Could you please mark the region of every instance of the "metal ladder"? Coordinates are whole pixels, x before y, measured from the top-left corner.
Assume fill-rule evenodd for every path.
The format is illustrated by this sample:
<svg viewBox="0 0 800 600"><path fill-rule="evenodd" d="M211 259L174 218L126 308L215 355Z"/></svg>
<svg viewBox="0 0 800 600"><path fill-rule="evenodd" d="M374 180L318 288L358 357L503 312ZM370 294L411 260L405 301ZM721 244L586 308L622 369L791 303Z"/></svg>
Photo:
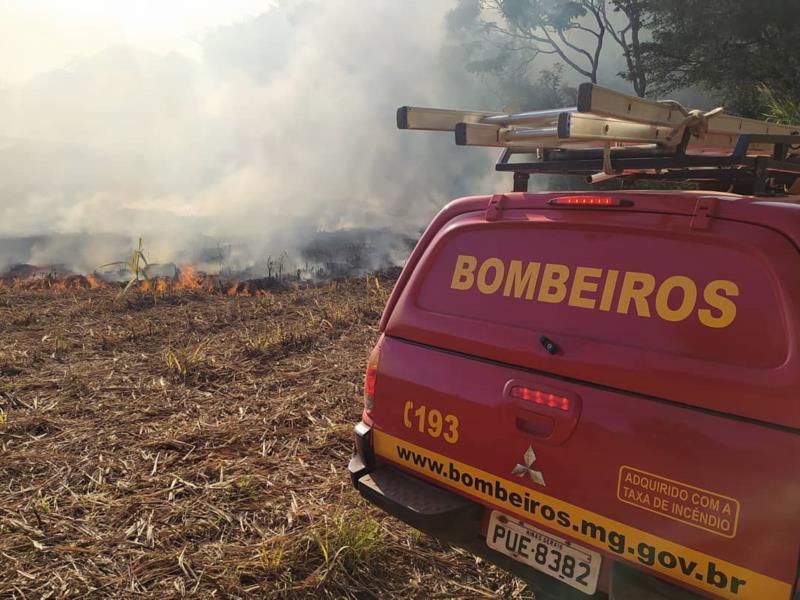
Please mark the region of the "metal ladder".
<svg viewBox="0 0 800 600"><path fill-rule="evenodd" d="M726 114L720 108L710 111L688 110L675 101L656 101L628 95L586 82L578 88L576 107L506 114L486 111L470 111L403 106L397 110L397 128L404 129L454 132L456 145L503 148L496 170L514 173L514 191L526 191L530 173L583 175L590 184L613 178L700 182L717 186L751 185L753 194L783 193L800 178L800 126L783 125ZM525 162L512 162L513 155L529 156Z"/></svg>

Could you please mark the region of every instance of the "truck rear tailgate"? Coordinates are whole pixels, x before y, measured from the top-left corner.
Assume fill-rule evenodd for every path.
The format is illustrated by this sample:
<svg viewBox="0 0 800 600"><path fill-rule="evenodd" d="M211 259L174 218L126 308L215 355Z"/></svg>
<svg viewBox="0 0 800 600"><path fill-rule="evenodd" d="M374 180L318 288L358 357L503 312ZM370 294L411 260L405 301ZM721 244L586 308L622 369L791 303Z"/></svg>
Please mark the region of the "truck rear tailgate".
<svg viewBox="0 0 800 600"><path fill-rule="evenodd" d="M374 411L376 453L386 460L431 481L467 495L485 505L513 514L614 558L630 561L682 583L693 585L725 598L789 599L797 567L800 514L797 501L800 491L795 476L800 469L800 436L771 427L693 410L687 407L569 381L388 337L382 347L379 384ZM526 426L544 417L553 419L555 428L570 427L570 415L559 416L560 408L529 406L508 394L509 382L568 398L579 410L578 419L565 442L554 444ZM416 418L421 407L455 418L442 426L424 421L421 432ZM513 473L519 464L539 472L543 486L528 474ZM535 453L532 463L525 454L530 447Z"/></svg>

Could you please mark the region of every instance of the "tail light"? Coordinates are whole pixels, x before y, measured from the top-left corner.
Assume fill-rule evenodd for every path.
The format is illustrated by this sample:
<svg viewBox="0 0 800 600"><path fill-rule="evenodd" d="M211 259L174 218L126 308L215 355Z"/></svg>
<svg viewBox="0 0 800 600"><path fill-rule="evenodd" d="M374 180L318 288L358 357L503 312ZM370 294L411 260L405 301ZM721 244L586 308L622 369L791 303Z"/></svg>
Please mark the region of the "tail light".
<svg viewBox="0 0 800 600"><path fill-rule="evenodd" d="M366 372L364 382L363 394L364 408L366 413L370 416L373 409L379 362L381 346L381 341L380 339L371 352L368 359Z"/></svg>
<svg viewBox="0 0 800 600"><path fill-rule="evenodd" d="M569 411L570 407L569 399L566 397L522 386L515 386L510 390L510 395L514 397L529 401L541 406L545 406L558 409L564 411Z"/></svg>
<svg viewBox="0 0 800 600"><path fill-rule="evenodd" d="M548 201L548 204L558 206L571 206L575 207L579 206L590 207L628 207L633 205L632 201L610 196L603 196L589 195L579 196L562 196L553 198Z"/></svg>

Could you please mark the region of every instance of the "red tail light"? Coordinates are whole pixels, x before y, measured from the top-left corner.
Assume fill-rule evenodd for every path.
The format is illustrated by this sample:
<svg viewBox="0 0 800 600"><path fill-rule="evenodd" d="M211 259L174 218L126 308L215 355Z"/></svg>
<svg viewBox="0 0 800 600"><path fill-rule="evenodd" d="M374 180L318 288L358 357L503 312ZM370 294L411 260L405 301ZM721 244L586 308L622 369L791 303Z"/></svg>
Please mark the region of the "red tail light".
<svg viewBox="0 0 800 600"><path fill-rule="evenodd" d="M373 408L378 369L380 354L381 341L380 339L369 355L364 382L363 396L365 412L370 415Z"/></svg>
<svg viewBox="0 0 800 600"><path fill-rule="evenodd" d="M558 395L522 386L514 386L510 392L511 396L535 403L539 405L558 409L564 411L569 411L570 407L570 402L568 398Z"/></svg>
<svg viewBox="0 0 800 600"><path fill-rule="evenodd" d="M559 206L574 206L597 207L631 206L634 204L631 201L609 196L575 195L577 196L563 196L550 199L547 204Z"/></svg>

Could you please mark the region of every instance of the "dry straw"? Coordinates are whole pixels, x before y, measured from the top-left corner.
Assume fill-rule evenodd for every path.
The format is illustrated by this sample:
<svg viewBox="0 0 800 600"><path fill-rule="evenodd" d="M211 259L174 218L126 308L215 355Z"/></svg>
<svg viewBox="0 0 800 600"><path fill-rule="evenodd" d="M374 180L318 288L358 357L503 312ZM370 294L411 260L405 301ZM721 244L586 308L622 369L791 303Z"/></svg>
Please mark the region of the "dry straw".
<svg viewBox="0 0 800 600"><path fill-rule="evenodd" d="M351 449L351 426L358 419L363 368L391 282L363 278L245 298L187 291L166 293L155 303L152 295L134 289L117 304L114 290L0 290L0 407L7 420L0 430L0 598L163 597L409 597L522 597L524 585L462 552L449 550L367 506L351 488L345 468Z"/></svg>

